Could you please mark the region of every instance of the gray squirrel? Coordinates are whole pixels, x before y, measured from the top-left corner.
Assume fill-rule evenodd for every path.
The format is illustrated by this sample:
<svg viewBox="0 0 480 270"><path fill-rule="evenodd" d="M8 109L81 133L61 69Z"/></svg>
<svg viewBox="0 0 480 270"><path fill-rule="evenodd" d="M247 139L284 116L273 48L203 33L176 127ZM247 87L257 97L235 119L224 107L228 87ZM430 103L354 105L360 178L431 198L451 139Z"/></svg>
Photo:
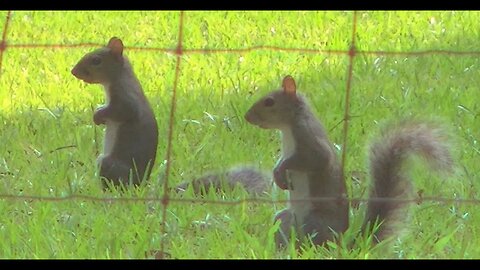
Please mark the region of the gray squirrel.
<svg viewBox="0 0 480 270"><path fill-rule="evenodd" d="M218 193L222 191L231 190L237 186L241 186L249 194L259 196L270 190L271 186L271 177L269 173L248 165L244 165L240 166L237 166L221 172L215 172L209 173L189 181L185 181L175 186L174 190L180 193L185 191L191 185L195 195L206 195L203 193L211 189Z"/></svg>
<svg viewBox="0 0 480 270"><path fill-rule="evenodd" d="M96 109L93 118L95 125L106 125L106 130L103 154L99 156L97 161L100 167L100 173L104 190L111 184L115 186L132 184L137 187L144 179L150 178L151 169L155 162L158 140L158 126L152 109L135 74L129 61L123 53L124 47L122 41L116 37L112 37L106 46L86 54L74 67L71 72L75 77L89 84L103 84L106 96L106 104Z"/></svg>
<svg viewBox="0 0 480 270"><path fill-rule="evenodd" d="M267 94L254 103L245 115L246 122L264 129L279 129L282 135L282 155L273 171L274 181L278 187L289 192L289 207L276 214L275 221L281 220L280 228L275 235L276 246L281 247L288 245L292 228L298 237L296 247L306 237L310 237L313 244L320 245L329 240L334 240L334 235L345 232L349 225L349 205L346 199L346 185L336 153L322 125L310 108L305 97L297 91L294 79L290 75L283 79L282 88ZM453 162L448 143L442 129L430 123L416 121L404 121L383 131L380 137L373 142L370 149L370 171L373 181L369 194L369 198L406 198L411 192L411 183L403 168L404 162L410 154L417 154L425 159L435 170L448 172L452 170ZM379 228L374 233L374 242L379 242L395 233L395 224L399 223L405 210L405 203L390 201L380 201L370 200L361 232L369 233L374 222L380 222ZM321 197L333 198L330 200L308 200Z"/></svg>

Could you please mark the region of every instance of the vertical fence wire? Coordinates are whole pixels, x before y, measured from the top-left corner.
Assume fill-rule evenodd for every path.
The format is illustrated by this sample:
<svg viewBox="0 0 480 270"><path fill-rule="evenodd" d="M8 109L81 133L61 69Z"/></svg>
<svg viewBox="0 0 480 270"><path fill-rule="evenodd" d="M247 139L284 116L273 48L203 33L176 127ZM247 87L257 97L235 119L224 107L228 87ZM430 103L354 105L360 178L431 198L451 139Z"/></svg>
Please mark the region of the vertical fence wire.
<svg viewBox="0 0 480 270"><path fill-rule="evenodd" d="M172 95L170 113L169 120L168 137L166 157L166 166L164 182L163 188L164 187L162 203L163 207L162 212L162 235L161 242L160 257L163 257L165 253L166 225L167 214L167 210L169 203L169 178L172 161L171 157L173 136L174 122L176 107L176 97L179 75L180 77L180 66L182 58L183 50L182 52L183 32L184 12L180 11L179 21L178 40L176 51L176 61L175 74L172 91Z"/></svg>
<svg viewBox="0 0 480 270"><path fill-rule="evenodd" d="M356 52L355 43L356 35L357 15L357 11L354 11L352 21L352 34L350 48L348 52L349 62L347 70L346 86L345 93L345 108L344 117L343 121L344 121L343 135L342 158L342 174L345 178L346 155L347 151L348 131L350 116L349 112L350 104L351 82L352 82L353 68L354 59Z"/></svg>
<svg viewBox="0 0 480 270"><path fill-rule="evenodd" d="M10 21L11 21L11 13L10 9L7 13L6 17L2 34L2 39L0 42L0 76L1 78L2 70L3 56L5 51L7 47L7 33Z"/></svg>

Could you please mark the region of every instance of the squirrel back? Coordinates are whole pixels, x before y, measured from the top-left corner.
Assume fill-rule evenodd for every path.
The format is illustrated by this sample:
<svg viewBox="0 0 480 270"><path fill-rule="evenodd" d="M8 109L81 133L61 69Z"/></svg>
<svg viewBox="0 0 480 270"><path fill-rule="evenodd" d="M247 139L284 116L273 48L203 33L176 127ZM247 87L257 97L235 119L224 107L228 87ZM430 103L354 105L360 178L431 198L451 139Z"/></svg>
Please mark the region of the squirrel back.
<svg viewBox="0 0 480 270"><path fill-rule="evenodd" d="M260 195L268 191L271 185L269 179L271 178L264 172L251 166L238 166L240 167L235 167L223 172L210 173L194 179L190 181L183 182L174 188L176 192L183 192L191 185L195 195L204 195L203 191L208 191L209 189L213 189L217 192L219 192L231 189L238 185L242 186L249 194L256 195Z"/></svg>

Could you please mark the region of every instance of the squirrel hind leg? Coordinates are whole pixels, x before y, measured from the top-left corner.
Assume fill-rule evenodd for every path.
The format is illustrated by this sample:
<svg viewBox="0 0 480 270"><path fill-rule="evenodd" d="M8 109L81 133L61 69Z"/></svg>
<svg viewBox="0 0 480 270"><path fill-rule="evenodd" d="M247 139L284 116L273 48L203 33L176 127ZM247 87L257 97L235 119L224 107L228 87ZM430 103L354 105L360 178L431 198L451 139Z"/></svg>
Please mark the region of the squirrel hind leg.
<svg viewBox="0 0 480 270"><path fill-rule="evenodd" d="M316 212L310 212L305 218L303 222L302 229L304 236L311 240L312 244L317 245L322 245L328 241L334 241L337 233L338 234L342 233L347 230L348 226L348 219L343 220L325 219L331 221L327 223L318 216L323 216Z"/></svg>
<svg viewBox="0 0 480 270"><path fill-rule="evenodd" d="M281 222L278 230L275 234L274 239L275 237L275 242L277 249L280 249L285 248L289 245L292 233L292 229L294 228L295 224L295 218L292 211L289 209L283 209L276 214L274 218L274 222L275 222L279 220Z"/></svg>
<svg viewBox="0 0 480 270"><path fill-rule="evenodd" d="M109 184L111 184L115 187L122 185L126 185L129 184L130 174L131 169L126 163L120 160L113 158L110 156L104 156L99 160L100 166L100 174L102 181L103 190L109 189ZM136 177L132 177L134 185L138 185L140 181L135 181Z"/></svg>

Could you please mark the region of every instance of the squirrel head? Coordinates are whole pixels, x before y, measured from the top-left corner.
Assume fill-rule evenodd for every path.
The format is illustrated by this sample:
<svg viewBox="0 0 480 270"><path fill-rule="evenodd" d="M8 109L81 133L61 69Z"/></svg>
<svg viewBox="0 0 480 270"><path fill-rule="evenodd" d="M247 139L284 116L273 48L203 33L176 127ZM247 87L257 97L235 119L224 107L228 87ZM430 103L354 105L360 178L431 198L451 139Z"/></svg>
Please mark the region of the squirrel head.
<svg viewBox="0 0 480 270"><path fill-rule="evenodd" d="M295 80L289 75L283 78L283 80L281 89L269 93L255 102L245 115L246 122L267 129L282 129L290 127L291 124L294 119L296 113L296 109L301 103L301 98L297 94Z"/></svg>
<svg viewBox="0 0 480 270"><path fill-rule="evenodd" d="M125 60L123 56L123 51L124 47L120 38L112 37L106 46L95 50L85 55L74 67L71 72L75 77L84 81L87 83L95 83L108 84L113 76L117 75L123 68Z"/></svg>

